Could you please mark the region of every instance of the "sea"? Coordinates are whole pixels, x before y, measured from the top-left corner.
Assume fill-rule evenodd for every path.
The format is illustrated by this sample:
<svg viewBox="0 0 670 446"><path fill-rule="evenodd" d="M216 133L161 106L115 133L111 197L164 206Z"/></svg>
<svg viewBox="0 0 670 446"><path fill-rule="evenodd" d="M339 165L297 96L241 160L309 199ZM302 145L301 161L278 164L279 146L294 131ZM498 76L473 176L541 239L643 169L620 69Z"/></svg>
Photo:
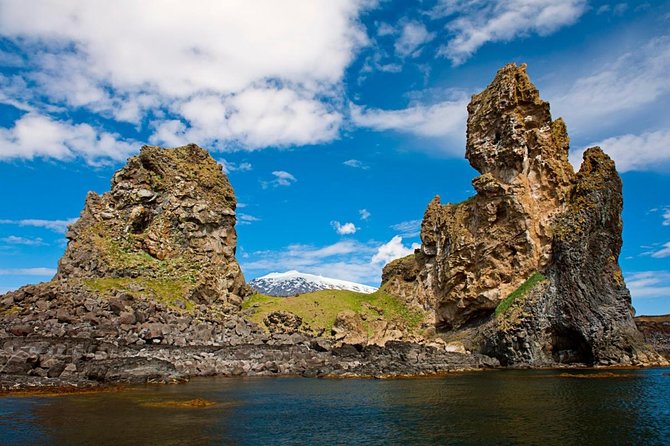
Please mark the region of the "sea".
<svg viewBox="0 0 670 446"><path fill-rule="evenodd" d="M239 378L215 377L194 379L185 384L136 386L113 391L52 396L0 396L0 445L403 445L670 445L670 368L628 370L498 370L401 379L327 379L291 377L263 378Z"/></svg>

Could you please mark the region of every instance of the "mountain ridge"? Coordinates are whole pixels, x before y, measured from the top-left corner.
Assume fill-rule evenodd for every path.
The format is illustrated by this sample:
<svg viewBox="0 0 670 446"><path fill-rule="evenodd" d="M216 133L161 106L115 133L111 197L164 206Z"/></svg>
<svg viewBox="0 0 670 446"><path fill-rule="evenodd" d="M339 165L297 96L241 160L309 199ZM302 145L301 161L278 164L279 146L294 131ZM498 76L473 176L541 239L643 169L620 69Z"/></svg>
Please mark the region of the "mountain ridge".
<svg viewBox="0 0 670 446"><path fill-rule="evenodd" d="M359 283L312 274L300 272L296 270L291 270L284 272L273 272L252 280L247 284L254 290L262 294L283 297L323 290L345 290L358 292L368 294L375 292L377 288Z"/></svg>

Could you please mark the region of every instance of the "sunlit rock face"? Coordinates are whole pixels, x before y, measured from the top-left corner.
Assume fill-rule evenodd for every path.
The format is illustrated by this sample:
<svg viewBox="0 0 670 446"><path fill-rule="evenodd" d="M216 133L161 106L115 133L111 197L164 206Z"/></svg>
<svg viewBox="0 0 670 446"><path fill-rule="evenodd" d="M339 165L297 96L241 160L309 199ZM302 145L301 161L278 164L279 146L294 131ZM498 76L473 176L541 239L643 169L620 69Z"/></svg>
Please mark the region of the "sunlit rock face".
<svg viewBox="0 0 670 446"><path fill-rule="evenodd" d="M473 97L468 107L466 158L481 175L472 180L477 194L460 204L442 204L439 197L433 199L426 210L421 228L422 247L412 256L392 262L384 270L383 287L388 291L431 312L433 319L427 321L446 331L482 325L477 340L483 349L508 364L572 362L593 363L645 363L657 361L658 356L644 345L634 324L630 297L617 262L621 246L622 185L613 162L598 147L586 150L581 170L576 174L568 160L569 138L562 119L552 120L549 104L541 99L539 93L526 74L526 66L510 64L501 69L487 88ZM508 301L504 311L498 306L510 296ZM531 277L544 279L527 283Z"/></svg>
<svg viewBox="0 0 670 446"><path fill-rule="evenodd" d="M562 120L552 121L548 103L542 101L537 90L527 77L524 66L508 65L499 71L490 86L472 99L469 105L466 158L482 174L472 181L478 194L462 203L442 205L438 196L428 205L421 228L422 247L416 258L419 264L416 282L422 284L414 294L422 296L422 305L435 309L435 322L447 328L459 327L471 320L487 316L495 309L499 302L535 271L543 269L551 259L552 218L562 209L572 186L574 172L568 160L569 140Z"/></svg>

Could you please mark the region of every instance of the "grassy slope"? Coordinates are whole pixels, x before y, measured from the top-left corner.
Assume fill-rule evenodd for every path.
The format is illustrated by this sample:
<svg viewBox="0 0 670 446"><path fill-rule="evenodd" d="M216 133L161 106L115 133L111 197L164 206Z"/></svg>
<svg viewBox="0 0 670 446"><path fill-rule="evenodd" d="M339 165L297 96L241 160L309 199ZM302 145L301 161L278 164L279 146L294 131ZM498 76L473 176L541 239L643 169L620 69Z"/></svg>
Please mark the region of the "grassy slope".
<svg viewBox="0 0 670 446"><path fill-rule="evenodd" d="M421 311L409 308L396 298L382 291L378 291L371 294L365 294L348 291L332 290L325 290L289 297L275 297L258 294L252 295L243 302L243 309L253 309L254 313L249 318L262 326L264 317L269 313L276 311L284 311L292 313L302 318L304 323L308 324L312 330L317 331L323 329L325 334L330 334L337 315L340 311L351 310L363 316L365 327L369 321L382 317L388 322L395 322L411 330L417 330L424 316Z"/></svg>
<svg viewBox="0 0 670 446"><path fill-rule="evenodd" d="M495 315L498 316L503 314L510 308L514 301L525 296L534 286L546 279L544 275L538 272L535 272L522 284L506 298L500 302L495 311Z"/></svg>
<svg viewBox="0 0 670 446"><path fill-rule="evenodd" d="M194 303L185 297L188 285L179 281L164 279L163 280L140 278L96 278L94 279L86 279L84 282L88 287L102 295L108 295L115 291L128 292L132 294L167 306L174 309L179 310L191 311L194 307Z"/></svg>

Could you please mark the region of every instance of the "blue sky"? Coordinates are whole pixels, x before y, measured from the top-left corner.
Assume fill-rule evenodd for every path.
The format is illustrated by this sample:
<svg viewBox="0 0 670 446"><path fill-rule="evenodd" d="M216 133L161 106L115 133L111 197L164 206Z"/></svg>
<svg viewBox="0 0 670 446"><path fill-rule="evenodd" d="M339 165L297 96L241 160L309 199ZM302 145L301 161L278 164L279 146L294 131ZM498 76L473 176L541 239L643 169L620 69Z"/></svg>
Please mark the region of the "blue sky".
<svg viewBox="0 0 670 446"><path fill-rule="evenodd" d="M238 257L248 279L270 272L293 269L376 285L384 262L410 252L418 242L418 225L429 200L438 193L446 203L463 200L473 193L470 181L477 174L464 159L466 106L470 95L484 88L503 64L522 61L556 117L564 116L571 136L572 161L577 162L583 149L599 143L615 160L624 180L624 245L620 261L638 313L670 313L670 85L670 1L624 2L573 0L447 0L415 1L333 0L201 1L196 3L77 0L0 0L0 292L50 278L64 249L64 227L78 216L88 191L106 192L111 174L145 143L172 146L193 142L209 149L227 170L238 197Z"/></svg>

